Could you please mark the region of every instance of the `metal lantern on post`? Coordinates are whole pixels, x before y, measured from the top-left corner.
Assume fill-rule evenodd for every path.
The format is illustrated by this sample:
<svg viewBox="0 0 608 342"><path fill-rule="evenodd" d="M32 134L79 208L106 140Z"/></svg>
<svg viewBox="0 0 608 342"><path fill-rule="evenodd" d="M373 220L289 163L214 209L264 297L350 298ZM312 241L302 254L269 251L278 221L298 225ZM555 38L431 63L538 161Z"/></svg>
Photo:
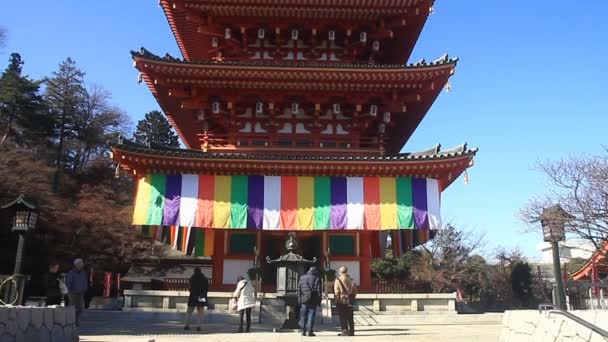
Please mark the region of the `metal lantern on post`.
<svg viewBox="0 0 608 342"><path fill-rule="evenodd" d="M22 274L23 256L25 245L26 232L35 229L38 216L38 208L21 193L15 200L0 207L0 209L9 211L12 216L12 231L18 233L18 244L16 253L16 257L13 275L17 285L15 291L18 304L23 301L24 277Z"/></svg>
<svg viewBox="0 0 608 342"><path fill-rule="evenodd" d="M574 218L574 216L570 215L559 205L555 205L544 209L541 215L541 225L542 225L544 241L551 243L553 258L553 262L556 287L555 300L555 304L559 309L566 310L566 305L564 287L562 276L558 242L565 240L565 224Z"/></svg>

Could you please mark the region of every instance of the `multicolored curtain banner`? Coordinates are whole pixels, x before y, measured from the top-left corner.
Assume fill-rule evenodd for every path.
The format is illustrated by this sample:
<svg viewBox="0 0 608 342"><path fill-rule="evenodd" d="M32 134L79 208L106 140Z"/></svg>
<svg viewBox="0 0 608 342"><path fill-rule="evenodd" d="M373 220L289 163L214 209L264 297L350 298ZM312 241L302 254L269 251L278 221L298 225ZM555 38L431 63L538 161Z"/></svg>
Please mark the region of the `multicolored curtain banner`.
<svg viewBox="0 0 608 342"><path fill-rule="evenodd" d="M434 179L416 178L352 177L243 176L222 176L185 174L179 175L150 174L139 178L133 218L133 225L198 227L226 229L277 230L342 230L346 229L365 230L440 230L440 191L438 181Z"/></svg>

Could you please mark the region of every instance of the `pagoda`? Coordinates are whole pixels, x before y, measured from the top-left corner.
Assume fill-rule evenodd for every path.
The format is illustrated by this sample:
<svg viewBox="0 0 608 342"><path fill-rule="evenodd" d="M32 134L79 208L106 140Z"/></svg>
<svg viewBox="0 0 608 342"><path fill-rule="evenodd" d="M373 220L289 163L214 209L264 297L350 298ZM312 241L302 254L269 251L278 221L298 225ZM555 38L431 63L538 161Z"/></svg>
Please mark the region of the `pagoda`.
<svg viewBox="0 0 608 342"><path fill-rule="evenodd" d="M477 149L468 149L466 144L445 151L438 146L417 153L400 153L402 149L454 72L458 60L445 55L431 62L406 63L435 2L431 0L159 0L184 59L157 56L144 49L132 53L133 63L187 148L177 149L123 140L112 146L112 158L138 180L133 224L168 229L172 245L188 254L212 257L212 287L217 290L232 289L237 277L255 265L260 266L265 289L272 292L276 270L260 262L264 257L280 257L288 232L296 232L302 256L322 261L323 267L346 265L362 291L372 291L370 260L384 254L388 234L396 255L429 240L440 227L440 193L472 165Z"/></svg>

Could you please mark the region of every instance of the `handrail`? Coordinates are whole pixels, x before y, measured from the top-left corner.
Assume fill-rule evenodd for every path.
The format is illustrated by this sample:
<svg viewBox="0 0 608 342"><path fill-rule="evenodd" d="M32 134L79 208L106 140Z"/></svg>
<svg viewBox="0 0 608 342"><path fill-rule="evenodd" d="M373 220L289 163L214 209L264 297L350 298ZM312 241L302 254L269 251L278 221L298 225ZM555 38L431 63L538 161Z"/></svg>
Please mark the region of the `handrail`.
<svg viewBox="0 0 608 342"><path fill-rule="evenodd" d="M547 304L539 305L539 311L546 311L547 318L553 314L560 315L564 316L573 321L598 334L604 338L608 338L608 331L605 330L567 311L556 308L552 305Z"/></svg>

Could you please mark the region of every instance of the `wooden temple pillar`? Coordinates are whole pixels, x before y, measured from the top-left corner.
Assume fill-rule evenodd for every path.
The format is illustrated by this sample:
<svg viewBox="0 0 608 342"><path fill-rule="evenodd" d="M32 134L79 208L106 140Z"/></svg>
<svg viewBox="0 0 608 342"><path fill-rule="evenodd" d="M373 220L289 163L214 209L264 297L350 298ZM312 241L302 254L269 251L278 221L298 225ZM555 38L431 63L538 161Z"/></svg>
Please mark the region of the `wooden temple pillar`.
<svg viewBox="0 0 608 342"><path fill-rule="evenodd" d="M359 239L359 248L358 250L359 254L360 276L360 285L359 292L372 292L371 269L370 271L371 264L371 246L370 231L358 231Z"/></svg>
<svg viewBox="0 0 608 342"><path fill-rule="evenodd" d="M214 290L223 290L223 272L225 252L225 239L226 231L222 229L216 229L214 235L214 250L212 260L213 264L212 277L212 281L211 288Z"/></svg>

